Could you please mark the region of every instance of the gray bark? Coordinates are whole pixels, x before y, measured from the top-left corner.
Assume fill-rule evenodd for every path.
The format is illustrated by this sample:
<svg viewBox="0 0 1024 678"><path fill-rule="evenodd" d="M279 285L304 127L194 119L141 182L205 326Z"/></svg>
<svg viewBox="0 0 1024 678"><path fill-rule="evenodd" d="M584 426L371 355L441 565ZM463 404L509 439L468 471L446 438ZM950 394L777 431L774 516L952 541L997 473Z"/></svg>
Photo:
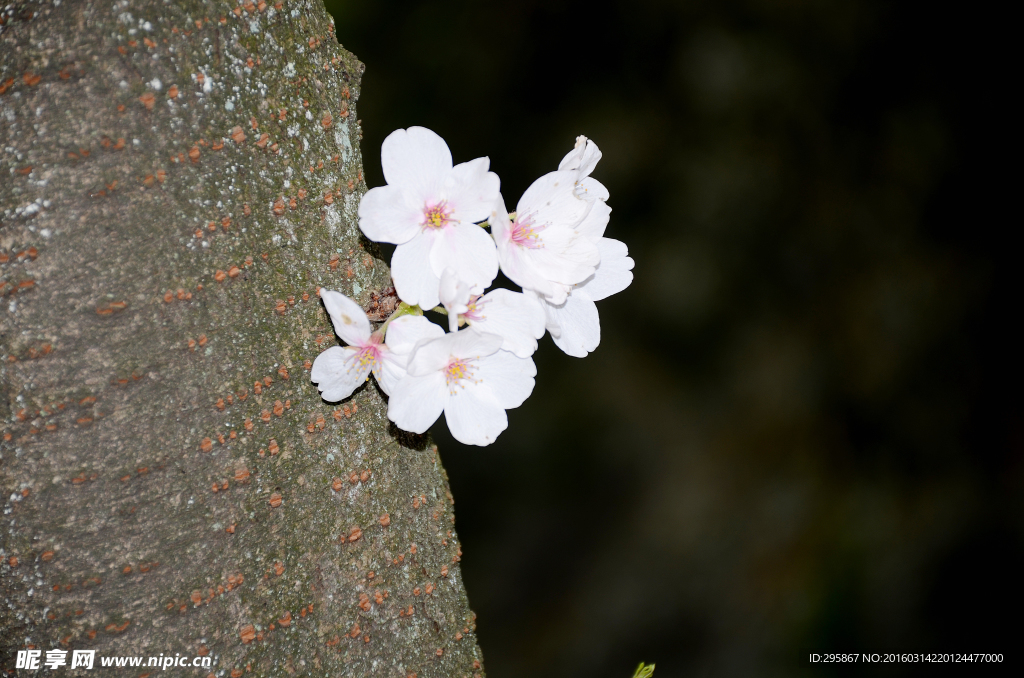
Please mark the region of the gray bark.
<svg viewBox="0 0 1024 678"><path fill-rule="evenodd" d="M0 629L3 669L12 668L16 649L96 649L98 656L209 655L216 675L473 676L484 672L461 576L452 500L436 449L426 437L405 436L387 422L385 400L371 382L340 405L324 403L309 379L309 362L336 340L317 287L340 290L377 314L387 310L389 271L358 231L356 210L363 186L355 107L363 65L339 46L321 0L272 2L67 1L8 5L0 29L0 283L2 294L0 486L3 492ZM205 675L189 667L159 675Z"/></svg>

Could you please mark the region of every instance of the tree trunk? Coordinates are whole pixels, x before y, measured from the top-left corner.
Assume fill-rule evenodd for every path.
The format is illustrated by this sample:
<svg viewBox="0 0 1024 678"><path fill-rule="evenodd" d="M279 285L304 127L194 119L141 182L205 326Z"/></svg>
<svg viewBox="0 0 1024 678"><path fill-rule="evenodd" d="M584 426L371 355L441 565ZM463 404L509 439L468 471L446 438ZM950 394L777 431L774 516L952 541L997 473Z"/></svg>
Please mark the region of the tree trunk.
<svg viewBox="0 0 1024 678"><path fill-rule="evenodd" d="M0 28L0 285L3 293L0 482L3 493L0 629L3 669L11 669L18 649L93 649L103 656L209 656L216 676L482 676L473 620L461 579L451 494L435 446L390 426L381 394L371 382L342 404L326 404L309 380L310 362L336 340L317 288L337 289L380 315L388 309L389 270L359 233L356 212L363 186L355 107L363 65L339 46L321 0L276 2L63 1L7 4ZM190 667L159 675L206 675Z"/></svg>

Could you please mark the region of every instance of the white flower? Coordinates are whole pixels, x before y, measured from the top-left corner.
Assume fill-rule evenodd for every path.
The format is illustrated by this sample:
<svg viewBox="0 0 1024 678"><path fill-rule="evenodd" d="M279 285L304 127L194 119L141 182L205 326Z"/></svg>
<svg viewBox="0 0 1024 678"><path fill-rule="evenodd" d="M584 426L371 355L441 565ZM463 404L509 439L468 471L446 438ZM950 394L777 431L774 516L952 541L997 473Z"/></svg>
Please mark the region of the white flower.
<svg viewBox="0 0 1024 678"><path fill-rule="evenodd" d="M456 331L459 326L464 323L483 332L495 334L502 338L501 348L521 358L529 358L537 349L537 340L542 337L545 330L545 314L541 305L534 297L504 289L496 289L482 296L472 294L466 285L457 280L450 268L441 276L441 300L447 311L451 331Z"/></svg>
<svg viewBox="0 0 1024 678"><path fill-rule="evenodd" d="M629 257L626 245L619 241L602 237L597 241L601 252L601 262L593 276L575 286L563 304L553 304L539 298L545 312L545 325L556 345L569 355L575 357L584 357L598 346L600 339L600 325L596 302L623 290L632 282L634 261Z"/></svg>
<svg viewBox="0 0 1024 678"><path fill-rule="evenodd" d="M390 394L396 385L405 375L405 366L409 355L419 340L444 335L443 330L422 316L403 315L388 323L385 341L382 331L371 333L370 323L364 311L352 300L337 292L321 290L321 295L337 333L349 346L334 346L324 351L315 359L311 372L311 381L317 384L325 401L336 402L347 397L373 373L384 392Z"/></svg>
<svg viewBox="0 0 1024 678"><path fill-rule="evenodd" d="M499 192L500 183L496 174L488 171L489 159L480 158L453 167L451 154L444 140L435 133L420 126L393 132L383 142L381 154L383 171L388 185L371 189L362 198L358 209L360 228L369 239L398 245L392 259L392 274L398 295L406 303L428 309L439 304L438 290L440 274L448 267L458 270L461 278L481 293L497 276L498 264L494 243L485 230L474 224L488 218Z"/></svg>
<svg viewBox="0 0 1024 678"><path fill-rule="evenodd" d="M388 416L399 427L410 432L421 433L427 430L443 412L452 435L462 443L483 446L492 443L507 426L506 410L519 406L532 392L536 370L532 359L519 357L500 349L502 337L468 328L435 339L421 340L414 349L408 363L408 373L396 386L389 401Z"/></svg>
<svg viewBox="0 0 1024 678"><path fill-rule="evenodd" d="M572 171L559 171L546 174L531 185L518 202L514 222L507 217L504 202L499 198L489 219L502 271L512 280L525 289L529 289L555 303L562 303L571 286L591 276L599 261L599 253L595 243L586 237L581 227L590 210L590 204L574 196L573 187L576 174Z"/></svg>
<svg viewBox="0 0 1024 678"><path fill-rule="evenodd" d="M606 201L609 196L608 190L599 182L589 176L603 155L595 143L581 134L577 139L573 150L568 153L559 164L558 169L562 171L575 171L574 179L575 193L578 197L589 202L598 201Z"/></svg>

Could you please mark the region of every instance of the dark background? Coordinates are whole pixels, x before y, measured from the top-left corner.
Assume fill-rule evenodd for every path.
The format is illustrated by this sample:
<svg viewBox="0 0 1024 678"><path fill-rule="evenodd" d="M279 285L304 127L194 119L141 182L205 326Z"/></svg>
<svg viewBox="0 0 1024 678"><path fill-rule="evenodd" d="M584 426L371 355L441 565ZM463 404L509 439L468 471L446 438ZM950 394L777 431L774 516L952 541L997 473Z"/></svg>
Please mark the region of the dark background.
<svg viewBox="0 0 1024 678"><path fill-rule="evenodd" d="M596 352L584 360L569 358L545 338L537 352L537 388L493 447L472 449L453 442L440 421L433 429L452 483L464 552L463 569L490 677L629 677L639 660L657 663L656 677L895 674L902 670L811 667L808 652L1002 652L1011 662L1020 642L1024 465L1016 320L1021 308L1011 267L1019 251L1003 233L1020 229L1020 218L1000 209L1020 188L1002 158L1018 146L1006 102L1020 79L1002 72L1012 63L1010 21L985 5L802 0L732 2L330 1L339 40L367 64L360 103L368 184L382 185L379 144L392 129L423 124L445 137L457 163L487 154L510 208L533 179L554 168L581 132L596 140L605 156L594 175L611 189L609 236L626 241L636 262L634 285L600 304L603 338ZM974 675L979 667L956 667L955 675Z"/></svg>

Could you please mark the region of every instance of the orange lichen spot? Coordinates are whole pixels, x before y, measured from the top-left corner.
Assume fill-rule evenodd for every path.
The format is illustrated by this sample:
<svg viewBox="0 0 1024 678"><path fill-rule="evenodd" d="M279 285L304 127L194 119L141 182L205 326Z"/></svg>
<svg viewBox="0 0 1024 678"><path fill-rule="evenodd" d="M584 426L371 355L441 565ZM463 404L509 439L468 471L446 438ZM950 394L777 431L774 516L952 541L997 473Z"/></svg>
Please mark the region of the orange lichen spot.
<svg viewBox="0 0 1024 678"><path fill-rule="evenodd" d="M312 363L309 359L305 359L303 364L303 368L308 371L310 371L312 367ZM322 415L318 415L318 424L322 427L323 425L319 423L322 418Z"/></svg>
<svg viewBox="0 0 1024 678"><path fill-rule="evenodd" d="M94 420L90 417L81 417L77 419L77 423L82 426L86 426L90 425Z"/></svg>
<svg viewBox="0 0 1024 678"><path fill-rule="evenodd" d="M144 37L143 42L147 47L151 48L151 49L156 47L156 43L148 37Z"/></svg>
<svg viewBox="0 0 1024 678"><path fill-rule="evenodd" d="M225 408L225 402L223 398L220 398L216 401L215 406L217 410L223 411Z"/></svg>
<svg viewBox="0 0 1024 678"><path fill-rule="evenodd" d="M227 527L225 531L230 534L235 534L236 524L232 524Z"/></svg>
<svg viewBox="0 0 1024 678"><path fill-rule="evenodd" d="M246 136L241 126L236 126L231 130L230 137L235 143L241 144L246 140Z"/></svg>
<svg viewBox="0 0 1024 678"><path fill-rule="evenodd" d="M194 590L191 594L190 599L197 608L202 602L203 598L202 593L198 590Z"/></svg>
<svg viewBox="0 0 1024 678"><path fill-rule="evenodd" d="M171 303L174 299L174 294L172 291L168 290L164 295L163 299L165 303Z"/></svg>
<svg viewBox="0 0 1024 678"><path fill-rule="evenodd" d="M225 438L223 434L217 434L218 443L222 445L225 444Z"/></svg>
<svg viewBox="0 0 1024 678"><path fill-rule="evenodd" d="M262 149L266 148L269 143L270 135L267 133L262 133L256 143L257 147Z"/></svg>
<svg viewBox="0 0 1024 678"><path fill-rule="evenodd" d="M198 345L201 347L205 346L208 341L208 340L205 334L201 334L198 338Z"/></svg>
<svg viewBox="0 0 1024 678"><path fill-rule="evenodd" d="M159 183L164 183L166 179L166 171L162 169L156 171L156 178ZM108 187L112 192L113 188L108 185Z"/></svg>
<svg viewBox="0 0 1024 678"><path fill-rule="evenodd" d="M362 530L357 526L351 529L348 537L348 541L351 542L356 541L360 539L362 535Z"/></svg>
<svg viewBox="0 0 1024 678"><path fill-rule="evenodd" d="M30 72L26 72L23 76L23 80L27 85L31 87L37 85L41 80L41 76Z"/></svg>
<svg viewBox="0 0 1024 678"><path fill-rule="evenodd" d="M261 383L257 381L254 385L254 391L256 395L260 395L262 392L263 388Z"/></svg>
<svg viewBox="0 0 1024 678"><path fill-rule="evenodd" d="M172 85L168 90L168 97L172 99L177 98L179 94L179 90L177 85Z"/></svg>
<svg viewBox="0 0 1024 678"><path fill-rule="evenodd" d="M359 476L356 472L352 472L349 476L349 480L351 484L356 485L359 481Z"/></svg>
<svg viewBox="0 0 1024 678"><path fill-rule="evenodd" d="M229 228L232 221L231 217L227 216L221 219L221 223L222 229L226 232Z"/></svg>
<svg viewBox="0 0 1024 678"><path fill-rule="evenodd" d="M412 544L410 550L411 554L415 555L416 554L418 549L416 544Z"/></svg>
<svg viewBox="0 0 1024 678"><path fill-rule="evenodd" d="M235 470L234 478L238 483L245 482L250 476L250 471L244 467Z"/></svg>
<svg viewBox="0 0 1024 678"><path fill-rule="evenodd" d="M283 500L281 494L277 492L271 494L269 499L269 503L272 508L276 508L281 506Z"/></svg>
<svg viewBox="0 0 1024 678"><path fill-rule="evenodd" d="M428 583L425 587L425 592L428 596L429 595L434 591L434 586L432 583Z"/></svg>
<svg viewBox="0 0 1024 678"><path fill-rule="evenodd" d="M254 426L253 422L252 422L251 418L246 418L243 425L246 431L249 431L253 430Z"/></svg>
<svg viewBox="0 0 1024 678"><path fill-rule="evenodd" d="M277 371L281 378L286 380L289 379L289 374L285 366L282 365Z"/></svg>
<svg viewBox="0 0 1024 678"><path fill-rule="evenodd" d="M202 440L200 447L202 452L209 452L212 450L213 444L212 440L207 437Z"/></svg>
<svg viewBox="0 0 1024 678"><path fill-rule="evenodd" d="M337 269L340 263L340 257L336 252L330 256L328 263L329 266L332 271Z"/></svg>
<svg viewBox="0 0 1024 678"><path fill-rule="evenodd" d="M222 270L218 269L214 275L214 279L218 282L223 282L227 278L227 274Z"/></svg>
<svg viewBox="0 0 1024 678"><path fill-rule="evenodd" d="M284 409L284 405L280 400L276 400L273 407L273 411L274 415L279 417L283 415Z"/></svg>
<svg viewBox="0 0 1024 678"><path fill-rule="evenodd" d="M8 562L9 566L13 568L18 566L19 565L19 561L17 557L15 556L10 556L8 560Z"/></svg>
<svg viewBox="0 0 1024 678"><path fill-rule="evenodd" d="M335 477L332 482L331 487L335 492L341 491L343 487L343 482L341 478Z"/></svg>
<svg viewBox="0 0 1024 678"><path fill-rule="evenodd" d="M442 567L440 573L442 577L447 577L449 572L449 569L447 565L443 566Z"/></svg>
<svg viewBox="0 0 1024 678"><path fill-rule="evenodd" d="M190 338L187 343L187 348L192 351L194 351L196 346L196 342L195 340Z"/></svg>
<svg viewBox="0 0 1024 678"><path fill-rule="evenodd" d="M155 103L155 96L153 92L148 91L139 97L139 101L145 106L147 110L153 110Z"/></svg>
<svg viewBox="0 0 1024 678"><path fill-rule="evenodd" d="M284 615L278 620L278 624L283 627L287 627L290 626L291 620L291 615L290 611L286 611Z"/></svg>
<svg viewBox="0 0 1024 678"><path fill-rule="evenodd" d="M367 593L360 593L359 596L359 608L366 612L370 612L371 607L370 599Z"/></svg>
<svg viewBox="0 0 1024 678"><path fill-rule="evenodd" d="M130 623L130 620L126 620L123 624L117 625L112 623L107 625L104 629L109 633L119 633L123 631L127 628Z"/></svg>
<svg viewBox="0 0 1024 678"><path fill-rule="evenodd" d="M286 204L283 197L281 197L274 202L272 210L274 214L280 216L284 214L286 210Z"/></svg>
<svg viewBox="0 0 1024 678"><path fill-rule="evenodd" d="M41 559L45 562L49 562L53 560L55 553L51 550L45 550L41 555Z"/></svg>
<svg viewBox="0 0 1024 678"><path fill-rule="evenodd" d="M333 118L329 112L326 112L321 120L321 124L324 130L328 129L332 126L333 122Z"/></svg>
<svg viewBox="0 0 1024 678"><path fill-rule="evenodd" d="M420 504L420 502L419 497L415 497L413 501L413 508L419 508Z"/></svg>
<svg viewBox="0 0 1024 678"><path fill-rule="evenodd" d="M279 447L276 439L272 439L268 445L268 449L271 455L276 455L279 451Z"/></svg>
<svg viewBox="0 0 1024 678"><path fill-rule="evenodd" d="M367 470L365 470L360 473L360 480L365 483L370 477L371 473Z"/></svg>
<svg viewBox="0 0 1024 678"><path fill-rule="evenodd" d="M255 639L256 635L255 629L253 625L249 624L244 626L240 629L240 637L243 643L247 644L251 642ZM240 671L238 675L241 675Z"/></svg>

